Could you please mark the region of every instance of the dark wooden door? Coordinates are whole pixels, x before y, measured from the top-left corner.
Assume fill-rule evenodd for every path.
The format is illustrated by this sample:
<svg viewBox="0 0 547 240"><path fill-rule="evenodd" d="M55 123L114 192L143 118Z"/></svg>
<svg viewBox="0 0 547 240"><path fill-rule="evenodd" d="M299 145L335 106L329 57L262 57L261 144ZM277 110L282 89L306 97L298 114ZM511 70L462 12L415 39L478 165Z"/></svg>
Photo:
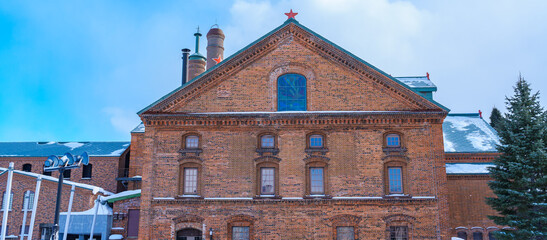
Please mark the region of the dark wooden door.
<svg viewBox="0 0 547 240"><path fill-rule="evenodd" d="M127 227L128 229L127 236L130 237L136 237L138 236L139 222L139 217L140 213L139 209L130 209L128 212L128 223Z"/></svg>

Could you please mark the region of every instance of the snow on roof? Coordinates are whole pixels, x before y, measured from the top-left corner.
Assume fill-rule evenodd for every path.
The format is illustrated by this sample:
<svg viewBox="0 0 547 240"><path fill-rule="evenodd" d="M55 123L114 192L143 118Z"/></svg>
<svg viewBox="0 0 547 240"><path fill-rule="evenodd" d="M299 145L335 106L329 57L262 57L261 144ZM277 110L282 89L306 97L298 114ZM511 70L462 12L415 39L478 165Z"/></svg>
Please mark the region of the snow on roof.
<svg viewBox="0 0 547 240"><path fill-rule="evenodd" d="M494 164L490 163L447 163L446 165L445 163L446 169L446 173L449 174L489 174L488 167L494 167Z"/></svg>
<svg viewBox="0 0 547 240"><path fill-rule="evenodd" d="M497 133L486 121L479 117L479 114L449 114L445 119L443 125L443 135L445 152L496 152L496 145L500 144Z"/></svg>
<svg viewBox="0 0 547 240"><path fill-rule="evenodd" d="M417 76L413 77L394 77L398 80L402 82L410 87L414 89L428 89L432 91L436 91L437 89L436 85L426 76Z"/></svg>
<svg viewBox="0 0 547 240"><path fill-rule="evenodd" d="M109 207L108 204L104 204L100 203L97 211L97 215L112 215L112 208ZM85 211L79 212L71 212L70 216L75 215L94 215L96 211L96 208L98 203L97 201L93 202L95 203L93 207L92 208ZM67 212L62 212L59 214L63 215L67 215Z"/></svg>
<svg viewBox="0 0 547 240"><path fill-rule="evenodd" d="M145 131L145 127L143 123L141 122L140 124L131 131L131 133L144 133Z"/></svg>
<svg viewBox="0 0 547 240"><path fill-rule="evenodd" d="M52 155L60 156L68 152L79 155L86 151L91 156L110 156L119 157L129 146L130 142L0 142L0 157L46 157Z"/></svg>
<svg viewBox="0 0 547 240"><path fill-rule="evenodd" d="M101 193L105 195L110 195L114 194L108 191L107 191L100 187L92 185L74 182L67 180L63 180L63 184L69 185L73 185L80 188L91 190L93 191L93 194ZM54 182L58 182L58 178L53 177L35 173L18 170L13 170L14 174L18 174L32 177L36 178L40 177L44 180L46 180ZM0 171L6 171L9 169L1 167L0 166Z"/></svg>
<svg viewBox="0 0 547 240"><path fill-rule="evenodd" d="M126 199L140 196L141 194L141 189L136 189L138 190L130 190L121 192L111 195L110 196L101 198L101 200L110 202L114 202L114 201Z"/></svg>

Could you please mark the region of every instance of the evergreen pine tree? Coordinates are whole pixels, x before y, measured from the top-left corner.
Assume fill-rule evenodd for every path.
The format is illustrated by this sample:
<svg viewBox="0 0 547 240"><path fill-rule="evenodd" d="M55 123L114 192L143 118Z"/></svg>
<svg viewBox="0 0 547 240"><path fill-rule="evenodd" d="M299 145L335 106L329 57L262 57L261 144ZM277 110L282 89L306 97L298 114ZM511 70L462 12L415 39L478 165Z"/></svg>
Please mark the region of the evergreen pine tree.
<svg viewBox="0 0 547 240"><path fill-rule="evenodd" d="M490 117L490 125L495 129L498 131L501 124L501 121L503 121L503 116L502 116L500 111L495 107L493 107Z"/></svg>
<svg viewBox="0 0 547 240"><path fill-rule="evenodd" d="M497 148L501 155L494 161L495 166L489 169L494 180L488 184L496 196L495 198L487 198L487 203L499 213L495 216L489 216L497 225L508 226L512 229L503 229L496 233L498 239L547 240L547 122L547 113L542 108L539 102L539 92L532 94L529 84L520 76L514 89L515 95L506 99L508 111L498 130L501 144Z"/></svg>

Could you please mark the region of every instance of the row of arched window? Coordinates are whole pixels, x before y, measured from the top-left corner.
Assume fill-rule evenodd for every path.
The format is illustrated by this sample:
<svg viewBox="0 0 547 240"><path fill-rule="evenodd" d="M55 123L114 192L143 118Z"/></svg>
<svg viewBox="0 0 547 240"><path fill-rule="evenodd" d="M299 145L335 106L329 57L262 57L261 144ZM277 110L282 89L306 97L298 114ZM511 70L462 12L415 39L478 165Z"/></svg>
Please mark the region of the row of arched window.
<svg viewBox="0 0 547 240"><path fill-rule="evenodd" d="M83 165L82 168L82 179L88 179L92 177L92 164L87 164L89 165ZM28 172L32 172L32 164L28 163L22 165L22 171ZM71 177L71 171L72 170L68 169L63 172L63 178L68 179L72 178ZM51 172L45 172L44 170L43 175L51 176Z"/></svg>
<svg viewBox="0 0 547 240"><path fill-rule="evenodd" d="M469 235L467 231L458 231L457 233L457 237L464 240L496 240L494 232L496 231L491 231L487 233L488 238L485 238L485 237L482 231L472 231Z"/></svg>
<svg viewBox="0 0 547 240"><path fill-rule="evenodd" d="M29 190L24 192L24 195L22 205L22 210L26 210L31 211L33 207L34 201L34 192ZM7 204L7 206L8 210L11 211L12 210L14 193L12 191L8 200L7 191L3 193L2 202L2 208L0 209L5 209Z"/></svg>
<svg viewBox="0 0 547 240"><path fill-rule="evenodd" d="M275 197L279 195L279 162L282 160L274 156L277 154L260 155L262 156L255 159L256 185L256 194L260 197ZM304 159L306 163L304 171L306 176L306 195L310 197L327 197L329 192L328 177L328 158L320 155L311 155ZM200 195L200 188L202 167L201 162L191 158L186 158L186 160L181 162L179 173L179 195L186 196L196 196ZM405 195L406 183L405 177L406 173L406 161L400 160L405 158L391 158L384 162L384 175L385 191L386 195ZM265 152L269 149L276 150L278 147L276 134L271 133L263 133L258 135L257 148L257 152L261 153ZM326 150L326 143L325 134L314 132L307 135L307 148L311 150L316 149ZM183 147L187 151L194 149L200 149L200 135L192 133L183 136ZM384 135L384 146L388 148L401 148L401 136L397 133L389 133ZM276 151L270 151L272 154Z"/></svg>

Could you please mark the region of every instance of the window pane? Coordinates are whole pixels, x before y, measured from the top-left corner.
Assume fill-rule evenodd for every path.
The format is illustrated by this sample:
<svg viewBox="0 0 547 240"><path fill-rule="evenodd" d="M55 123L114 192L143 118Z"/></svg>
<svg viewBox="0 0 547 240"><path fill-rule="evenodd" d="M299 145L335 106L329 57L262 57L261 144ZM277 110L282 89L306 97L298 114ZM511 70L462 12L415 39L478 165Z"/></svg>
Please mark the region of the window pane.
<svg viewBox="0 0 547 240"><path fill-rule="evenodd" d="M355 239L354 234L354 228L352 227L337 227L336 230L337 240L353 240Z"/></svg>
<svg viewBox="0 0 547 240"><path fill-rule="evenodd" d="M320 135L314 135L310 136L310 147L315 148L319 148L323 147L323 137Z"/></svg>
<svg viewBox="0 0 547 240"><path fill-rule="evenodd" d="M31 172L32 168L32 165L30 164L24 164L22 168L23 171L27 172Z"/></svg>
<svg viewBox="0 0 547 240"><path fill-rule="evenodd" d="M70 179L71 175L71 169L65 169L63 172L63 178L68 179Z"/></svg>
<svg viewBox="0 0 547 240"><path fill-rule="evenodd" d="M83 165L82 174L82 178L91 178L92 176L92 164L87 164L89 165Z"/></svg>
<svg viewBox="0 0 547 240"><path fill-rule="evenodd" d="M197 194L197 179L198 169L196 168L184 168L184 194L188 194L195 195Z"/></svg>
<svg viewBox="0 0 547 240"><path fill-rule="evenodd" d="M467 233L463 231L461 231L457 233L457 237L462 239L467 240Z"/></svg>
<svg viewBox="0 0 547 240"><path fill-rule="evenodd" d="M386 143L388 147L399 147L400 145L400 136L396 134L388 134L386 137Z"/></svg>
<svg viewBox="0 0 547 240"><path fill-rule="evenodd" d="M310 168L310 178L311 194L324 194L324 183L323 168L318 168L312 167L314 168Z"/></svg>
<svg viewBox="0 0 547 240"><path fill-rule="evenodd" d="M474 232L473 235L473 240L483 240L483 233L481 232Z"/></svg>
<svg viewBox="0 0 547 240"><path fill-rule="evenodd" d="M275 187L274 183L275 179L275 169L273 168L261 168L261 194L266 195L271 195L275 194Z"/></svg>
<svg viewBox="0 0 547 240"><path fill-rule="evenodd" d="M198 148L199 146L199 140L198 136L187 136L186 139L186 148Z"/></svg>
<svg viewBox="0 0 547 240"><path fill-rule="evenodd" d="M306 100L306 79L302 75L296 74L286 74L278 78L278 111L307 111Z"/></svg>
<svg viewBox="0 0 547 240"><path fill-rule="evenodd" d="M261 137L261 147L264 148L274 148L275 144L275 137L271 135L265 135Z"/></svg>
<svg viewBox="0 0 547 240"><path fill-rule="evenodd" d="M389 186L389 193L403 193L402 182L402 168L400 167L390 167L388 168Z"/></svg>
<svg viewBox="0 0 547 240"><path fill-rule="evenodd" d="M2 204L2 208L3 210L6 206L4 205L9 203L9 205L7 206L10 211L12 209L13 197L13 192L9 195L12 196L8 199L6 192L3 193Z"/></svg>
<svg viewBox="0 0 547 240"><path fill-rule="evenodd" d="M408 240L408 228L405 226L391 226L390 229L390 239L393 240Z"/></svg>
<svg viewBox="0 0 547 240"><path fill-rule="evenodd" d="M24 195L23 202L23 209L32 210L34 198L34 192L30 191L26 191Z"/></svg>
<svg viewBox="0 0 547 240"><path fill-rule="evenodd" d="M249 229L249 227L233 227L232 230L232 240L249 240L250 236Z"/></svg>

